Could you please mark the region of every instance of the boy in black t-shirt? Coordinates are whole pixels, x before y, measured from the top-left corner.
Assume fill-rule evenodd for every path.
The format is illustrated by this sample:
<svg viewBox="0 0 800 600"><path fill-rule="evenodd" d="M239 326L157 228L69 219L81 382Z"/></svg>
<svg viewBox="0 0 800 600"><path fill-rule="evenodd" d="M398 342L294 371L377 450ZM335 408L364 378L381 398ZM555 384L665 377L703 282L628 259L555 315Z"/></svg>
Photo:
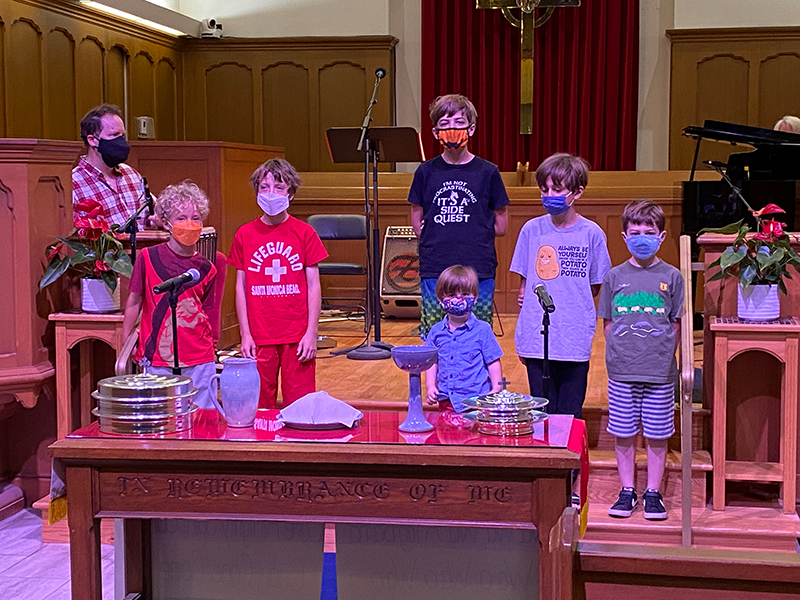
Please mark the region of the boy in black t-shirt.
<svg viewBox="0 0 800 600"><path fill-rule="evenodd" d="M480 319L492 323L496 265L495 237L505 235L507 228L507 208L509 200L497 166L474 155L468 149L469 138L475 133L477 115L474 105L465 96L453 94L438 97L430 106L433 133L443 148L442 154L422 164L415 172L408 199L411 204L411 222L419 241L422 308L420 329L423 340L431 327L445 316L435 293L437 277L448 267L458 264L472 267L479 276L479 293L473 313Z"/></svg>

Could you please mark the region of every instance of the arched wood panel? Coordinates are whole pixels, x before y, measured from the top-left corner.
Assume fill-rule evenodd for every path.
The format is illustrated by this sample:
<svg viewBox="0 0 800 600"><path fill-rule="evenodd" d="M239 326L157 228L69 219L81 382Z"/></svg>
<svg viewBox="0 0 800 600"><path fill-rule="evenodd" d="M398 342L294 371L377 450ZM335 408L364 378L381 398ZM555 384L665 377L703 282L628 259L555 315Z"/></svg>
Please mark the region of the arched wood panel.
<svg viewBox="0 0 800 600"><path fill-rule="evenodd" d="M223 63L211 67L205 71L206 119L207 140L214 140L247 143L255 143L254 123L254 103L252 70L243 64L235 63Z"/></svg>
<svg viewBox="0 0 800 600"><path fill-rule="evenodd" d="M93 37L86 37L78 44L76 60L76 101L78 118L82 117L86 112L104 101L104 75L103 60L104 49L99 40Z"/></svg>
<svg viewBox="0 0 800 600"><path fill-rule="evenodd" d="M262 72L263 116L263 141L265 145L284 147L286 151L286 158L300 171L310 170L311 166L310 156L311 120L309 97L309 73L308 68L296 63L285 62L268 66Z"/></svg>
<svg viewBox="0 0 800 600"><path fill-rule="evenodd" d="M177 98L175 66L167 59L161 59L158 63L156 69L156 96L155 123L156 137L161 140L177 140L177 124L176 120Z"/></svg>
<svg viewBox="0 0 800 600"><path fill-rule="evenodd" d="M800 115L800 53L783 53L768 57L760 63L759 80L759 127L772 128L777 120L786 115Z"/></svg>
<svg viewBox="0 0 800 600"><path fill-rule="evenodd" d="M702 125L705 118L770 129L779 118L787 114L800 115L800 27L770 27L667 30L671 43L670 145L670 169L687 169L691 167L695 149L695 141L680 135L683 128L692 125ZM709 160L726 161L731 153L749 151L750 147L702 142L698 161Z"/></svg>
<svg viewBox="0 0 800 600"><path fill-rule="evenodd" d="M11 25L10 36L10 46L15 50L8 55L8 78L14 84L8 87L8 113L10 125L8 133L11 137L41 138L44 134L43 125L43 113L42 50L41 30L35 23L26 19L19 19Z"/></svg>
<svg viewBox="0 0 800 600"><path fill-rule="evenodd" d="M319 135L324 139L325 131L331 127L359 127L362 122L365 108L370 99L365 95L366 77L366 70L362 65L342 61L323 66L319 72L319 96L320 128ZM321 170L344 171L356 171L364 168L359 164L334 164L331 160L326 144L320 144L318 159ZM348 102L343 102L342 98L347 98Z"/></svg>
<svg viewBox="0 0 800 600"><path fill-rule="evenodd" d="M140 52L133 57L131 64L130 107L128 129L134 130L136 117L144 116L155 117L155 67L152 57L144 52Z"/></svg>
<svg viewBox="0 0 800 600"><path fill-rule="evenodd" d="M107 54L106 63L106 102L116 105L122 108L126 106L126 94L125 83L127 78L128 62L128 55L124 48L120 46L113 46Z"/></svg>
<svg viewBox="0 0 800 600"><path fill-rule="evenodd" d="M75 45L74 38L65 29L57 28L47 33L45 44L45 64L47 97L45 126L46 126L45 136L50 139L74 140L79 136L79 127L76 113L75 96Z"/></svg>

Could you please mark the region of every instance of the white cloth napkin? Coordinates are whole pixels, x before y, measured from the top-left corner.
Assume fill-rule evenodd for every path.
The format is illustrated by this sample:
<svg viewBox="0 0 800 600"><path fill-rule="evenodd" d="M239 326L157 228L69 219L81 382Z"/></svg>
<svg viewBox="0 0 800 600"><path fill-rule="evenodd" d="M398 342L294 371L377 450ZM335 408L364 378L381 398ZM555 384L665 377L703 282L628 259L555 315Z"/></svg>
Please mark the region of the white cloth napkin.
<svg viewBox="0 0 800 600"><path fill-rule="evenodd" d="M355 422L363 417L363 413L344 402L334 398L324 391L320 391L305 395L279 412L282 420L289 423L310 424L332 424L337 423L349 428L353 427Z"/></svg>

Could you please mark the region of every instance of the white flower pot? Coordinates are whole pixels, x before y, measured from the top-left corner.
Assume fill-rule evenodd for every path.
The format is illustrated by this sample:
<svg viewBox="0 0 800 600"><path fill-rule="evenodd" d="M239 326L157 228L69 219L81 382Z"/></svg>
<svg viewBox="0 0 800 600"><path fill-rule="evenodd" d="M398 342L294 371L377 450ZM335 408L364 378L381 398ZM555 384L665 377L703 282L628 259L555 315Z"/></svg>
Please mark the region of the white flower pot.
<svg viewBox="0 0 800 600"><path fill-rule="evenodd" d="M108 287L102 279L86 278L81 278L81 309L85 312L94 312L98 313L119 311L120 307L120 290L119 281L113 293Z"/></svg>
<svg viewBox="0 0 800 600"><path fill-rule="evenodd" d="M751 321L771 321L779 318L780 314L779 289L777 285L765 285L750 285L744 290L741 285L737 285L738 293L738 318Z"/></svg>

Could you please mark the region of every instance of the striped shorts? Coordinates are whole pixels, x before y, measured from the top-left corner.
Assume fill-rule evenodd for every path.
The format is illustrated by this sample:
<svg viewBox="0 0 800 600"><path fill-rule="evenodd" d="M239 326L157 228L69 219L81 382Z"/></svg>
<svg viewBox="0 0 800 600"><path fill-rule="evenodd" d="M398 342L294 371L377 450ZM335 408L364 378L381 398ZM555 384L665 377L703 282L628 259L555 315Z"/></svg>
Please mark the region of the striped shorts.
<svg viewBox="0 0 800 600"><path fill-rule="evenodd" d="M631 383L608 380L609 414L607 432L619 438L628 438L637 435L641 422L644 438L662 440L670 437L675 433L674 418L675 406L674 402L675 384Z"/></svg>

